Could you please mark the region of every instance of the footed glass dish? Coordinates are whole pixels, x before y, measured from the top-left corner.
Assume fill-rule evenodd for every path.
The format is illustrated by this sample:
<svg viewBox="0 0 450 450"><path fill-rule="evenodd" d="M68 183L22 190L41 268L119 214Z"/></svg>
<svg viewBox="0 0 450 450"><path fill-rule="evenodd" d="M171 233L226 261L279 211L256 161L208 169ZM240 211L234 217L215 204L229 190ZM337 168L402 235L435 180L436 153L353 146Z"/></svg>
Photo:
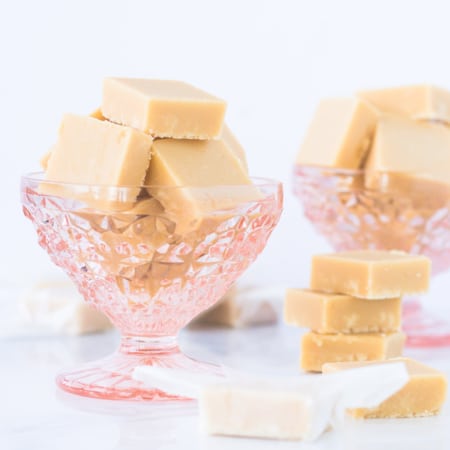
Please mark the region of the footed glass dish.
<svg viewBox="0 0 450 450"><path fill-rule="evenodd" d="M427 255L431 260L433 274L444 272L450 267L450 185L419 177L415 174L384 172L366 172L362 170L338 169L297 165L294 169L294 192L300 201L305 216L336 251L356 250L361 249L400 250L410 253ZM406 298L403 304L403 328L407 335L407 343L411 346L435 346L450 345L450 323L443 319L441 311L425 311L418 298ZM441 298L438 302L448 299Z"/></svg>
<svg viewBox="0 0 450 450"><path fill-rule="evenodd" d="M176 338L179 331L196 316L219 300L232 284L259 255L278 221L282 210L282 187L279 182L255 177L253 186L219 186L221 201L217 202L209 187L135 187L89 186L45 181L41 172L22 177L21 195L24 214L35 226L39 243L48 253L53 262L64 270L75 283L87 302L104 313L121 332L121 343L116 353L102 360L87 364L73 371L58 375L57 384L65 391L84 396L107 399L142 400L180 400L155 387L148 388L132 378L134 367L141 365L156 365L193 371L222 372L220 366L194 360L180 352ZM193 194L203 202L202 213L197 216L190 211L183 214L169 214L151 194L156 188L161 198L185 198Z"/></svg>

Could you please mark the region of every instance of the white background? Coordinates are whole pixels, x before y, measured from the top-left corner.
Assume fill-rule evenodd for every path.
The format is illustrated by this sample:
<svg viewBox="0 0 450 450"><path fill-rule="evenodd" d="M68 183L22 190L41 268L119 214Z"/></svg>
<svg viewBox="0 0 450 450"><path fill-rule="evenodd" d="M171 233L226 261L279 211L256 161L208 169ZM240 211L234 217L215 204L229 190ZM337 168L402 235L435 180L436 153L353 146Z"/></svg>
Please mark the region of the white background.
<svg viewBox="0 0 450 450"><path fill-rule="evenodd" d="M291 166L306 126L319 99L324 96L348 95L357 89L420 82L431 82L450 88L450 10L446 1L317 1L199 1L76 0L71 2L43 0L38 1L0 0L0 87L1 159L0 170L2 210L0 224L2 252L0 282L23 285L47 273L56 272L38 245L30 223L22 216L19 200L19 178L22 173L38 168L38 160L54 141L61 115L65 112L88 113L99 104L102 78L107 75L181 79L192 83L228 101L227 121L246 148L252 175L276 177L285 183L286 198L284 215L265 252L246 276L250 279L280 284L302 285L307 280L309 254L328 248L301 216L301 211L291 193Z"/></svg>

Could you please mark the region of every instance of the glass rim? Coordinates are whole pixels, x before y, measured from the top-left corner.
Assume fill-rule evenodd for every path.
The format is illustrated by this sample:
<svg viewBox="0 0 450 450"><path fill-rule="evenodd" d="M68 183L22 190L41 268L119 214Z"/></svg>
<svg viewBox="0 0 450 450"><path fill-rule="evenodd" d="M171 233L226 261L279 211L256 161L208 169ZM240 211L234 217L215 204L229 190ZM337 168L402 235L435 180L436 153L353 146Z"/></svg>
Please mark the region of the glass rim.
<svg viewBox="0 0 450 450"><path fill-rule="evenodd" d="M340 168L323 166L318 165L298 164L294 164L294 174L296 174L300 171L311 172L323 172L324 174L339 175L355 176L360 175L370 174L393 175L412 175L426 177L431 180L432 180L427 172L419 171L382 170L370 169L361 168L361 169Z"/></svg>
<svg viewBox="0 0 450 450"><path fill-rule="evenodd" d="M97 184L91 184L67 182L54 180L48 180L44 178L44 171L36 171L27 173L21 176L22 183L26 182L39 184L43 183L51 185L70 188L74 189L78 188L87 189L104 189L121 191L141 189L163 189L165 190L189 188L194 189L208 189L220 187L233 189L254 186L259 188L270 187L278 187L282 186L282 182L278 180L270 178L249 176L249 178L252 182L252 184L219 184L206 186L204 185L161 185L119 185Z"/></svg>

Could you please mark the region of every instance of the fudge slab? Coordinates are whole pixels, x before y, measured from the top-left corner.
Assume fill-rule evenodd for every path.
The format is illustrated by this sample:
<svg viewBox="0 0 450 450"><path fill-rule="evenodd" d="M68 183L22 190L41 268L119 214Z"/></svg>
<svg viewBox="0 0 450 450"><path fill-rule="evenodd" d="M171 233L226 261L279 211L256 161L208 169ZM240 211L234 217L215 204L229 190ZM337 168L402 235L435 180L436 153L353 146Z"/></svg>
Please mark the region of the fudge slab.
<svg viewBox="0 0 450 450"><path fill-rule="evenodd" d="M122 78L105 78L103 84L103 92L101 108L102 114L110 121L135 128L150 134L155 137L187 138L192 139L208 139L217 138L221 135L226 107L226 102L184 82L171 80L161 80Z"/></svg>
<svg viewBox="0 0 450 450"><path fill-rule="evenodd" d="M25 317L26 322L31 324L41 329L63 335L79 335L104 331L113 327L108 318L84 301L83 297L78 291L73 283L69 281L47 280L35 284L20 300L20 308Z"/></svg>
<svg viewBox="0 0 450 450"><path fill-rule="evenodd" d="M364 299L382 299L400 297L406 294L417 294L427 291L429 285L431 262L426 256L412 255L397 251L382 251L368 250L366 251L354 251L312 256L312 262L310 287L314 290L345 294Z"/></svg>
<svg viewBox="0 0 450 450"><path fill-rule="evenodd" d="M313 422L313 406L310 397L298 389L275 389L269 385L255 383L251 385L213 385L205 387L202 392L199 401L200 416L202 427L208 434L278 439L299 440L306 436Z"/></svg>
<svg viewBox="0 0 450 450"><path fill-rule="evenodd" d="M221 299L221 300L214 305L195 319L195 324L206 324L216 326L224 326L232 328L242 328L244 327L275 323L277 320L277 312L273 300L273 294L269 289L250 286L239 287L233 286Z"/></svg>
<svg viewBox="0 0 450 450"><path fill-rule="evenodd" d="M202 140L156 139L152 147L152 156L145 182L149 193L161 203L168 214L179 224L188 224L217 210L231 208L240 202L255 200L261 197L259 192L251 182L243 166L230 146L225 140Z"/></svg>
<svg viewBox="0 0 450 450"><path fill-rule="evenodd" d="M318 333L353 333L376 332L390 332L399 330L401 323L401 298L394 298L376 301L361 299L345 295L326 293L304 289L287 289L284 304L284 319L287 324L308 328Z"/></svg>
<svg viewBox="0 0 450 450"><path fill-rule="evenodd" d="M413 85L374 90L368 90L359 92L357 96L367 101L382 112L396 114L409 117L415 119L419 119L440 121L450 123L450 92L442 88L431 85Z"/></svg>
<svg viewBox="0 0 450 450"><path fill-rule="evenodd" d="M302 336L301 345L301 355L300 364L301 368L307 371L317 372L321 372L323 364L334 362L383 360L401 356L405 340L405 336L402 332L382 333L342 334L321 334L313 332L309 332Z"/></svg>
<svg viewBox="0 0 450 450"><path fill-rule="evenodd" d="M307 132L296 159L297 164L356 169L360 167L367 152L376 124L378 115L377 111L366 102L353 98L339 98L335 99L323 99L319 105Z"/></svg>
<svg viewBox="0 0 450 450"><path fill-rule="evenodd" d="M402 389L379 405L378 407L369 409L364 408L350 409L347 413L356 418L397 418L431 416L439 413L446 397L447 387L447 377L442 373L437 370L423 364L410 358L394 358L387 361L380 362L346 363L331 363L323 365L323 373L332 373L370 365L384 364L388 364L396 362L404 362L409 376L409 381Z"/></svg>
<svg viewBox="0 0 450 450"><path fill-rule="evenodd" d="M386 115L381 117L377 125L371 149L365 165L366 171L387 171L412 173L415 177L435 180L449 185L450 157L450 129L442 125L431 123L422 123L406 118ZM370 173L368 179L370 184Z"/></svg>
<svg viewBox="0 0 450 450"><path fill-rule="evenodd" d="M67 114L62 120L56 145L52 149L51 156L48 161L45 176L45 180L86 185L104 186L102 196L107 190L107 186L142 186L150 160L152 138L148 135L137 130L90 117ZM42 193L55 194L64 194L60 186L49 183L42 183L40 189ZM139 193L139 189L126 191L126 202L134 201ZM106 199L98 197L100 201Z"/></svg>

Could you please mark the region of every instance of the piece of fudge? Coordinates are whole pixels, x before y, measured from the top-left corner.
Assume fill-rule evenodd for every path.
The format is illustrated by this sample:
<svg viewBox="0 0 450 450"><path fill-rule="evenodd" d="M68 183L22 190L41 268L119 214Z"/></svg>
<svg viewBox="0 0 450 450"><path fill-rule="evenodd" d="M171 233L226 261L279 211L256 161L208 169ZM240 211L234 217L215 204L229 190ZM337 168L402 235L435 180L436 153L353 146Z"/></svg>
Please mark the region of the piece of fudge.
<svg viewBox="0 0 450 450"><path fill-rule="evenodd" d="M304 165L313 165L340 168L356 169L361 167L369 147L376 124L378 115L377 111L370 105L364 101L354 98L340 98L338 99L325 99L320 102L297 156L296 163Z"/></svg>
<svg viewBox="0 0 450 450"><path fill-rule="evenodd" d="M112 328L112 324L107 317L87 304L72 282L68 281L48 281L41 282L32 287L20 300L20 309L27 323L46 331L70 335L79 335L104 331Z"/></svg>
<svg viewBox="0 0 450 450"><path fill-rule="evenodd" d="M258 200L260 196L258 189L253 185L241 162L236 156L229 143L224 140L206 140L156 139L152 147L152 157L145 181L149 193L161 203L169 217L177 222L178 231L196 228L203 219L220 210L226 210L234 207L240 203Z"/></svg>
<svg viewBox="0 0 450 450"><path fill-rule="evenodd" d="M312 261L310 285L311 289L334 293L340 293L366 299L382 299L398 297L407 294L417 294L427 291L429 285L431 262L427 257L418 255L410 255L406 253L397 251L386 251L364 250L312 256Z"/></svg>
<svg viewBox="0 0 450 450"><path fill-rule="evenodd" d="M159 137L183 139L210 139L217 138L221 135L226 107L226 102L184 82L171 80L161 80L126 78L105 78L103 84L103 94L101 108L102 114L110 121L129 126L150 134L155 137Z"/></svg>
<svg viewBox="0 0 450 450"><path fill-rule="evenodd" d="M306 371L321 372L323 364L333 362L356 361L365 362L363 361L383 360L401 356L405 340L405 336L403 332L383 333L339 334L321 334L313 332L308 332L302 336L301 345L301 350L300 367Z"/></svg>
<svg viewBox="0 0 450 450"><path fill-rule="evenodd" d="M297 440L303 439L308 433L311 422L314 420L310 396L299 389L274 389L270 386L254 384L246 386L214 385L205 387L202 392L199 403L202 428L209 434L278 439Z"/></svg>
<svg viewBox="0 0 450 450"><path fill-rule="evenodd" d="M398 331L401 324L401 298L394 298L377 301L367 300L339 294L327 293L305 289L287 289L284 304L284 319L287 324L308 328L318 333L330 334L335 333L347 333L386 332Z"/></svg>
<svg viewBox="0 0 450 450"><path fill-rule="evenodd" d="M40 193L66 196L77 198L82 198L91 203L97 200L107 208L115 202L124 202L125 206L129 207L129 202L133 203L139 194L140 188L124 190L120 198L108 192L108 186L139 186L143 184L149 163L152 138L148 135L137 130L90 117L67 114L63 119L59 132L57 143L53 148L46 168L45 179L51 182L40 184ZM75 184L64 186L50 183L54 181Z"/></svg>
<svg viewBox="0 0 450 450"><path fill-rule="evenodd" d="M407 173L413 177L437 181L449 185L450 161L450 129L441 125L430 123L421 123L407 118L387 115L379 118L369 155L365 164L365 168L368 172L366 179L366 186L371 187L373 183L370 172L377 171L386 171Z"/></svg>
<svg viewBox="0 0 450 450"><path fill-rule="evenodd" d="M274 299L277 293L266 288L261 288L249 286L243 287L237 286L233 286L222 299L194 320L194 324L204 324L224 326L234 328L239 328L258 325L275 323L277 320L277 312L274 303Z"/></svg>
<svg viewBox="0 0 450 450"><path fill-rule="evenodd" d="M363 91L357 93L358 97L367 101L382 112L395 114L417 119L440 121L450 123L450 92L445 89L436 86L423 84L425 85L419 85L405 86Z"/></svg>
<svg viewBox="0 0 450 450"><path fill-rule="evenodd" d="M420 417L434 415L439 412L446 398L447 386L447 377L441 372L412 359L408 358L394 358L386 361L366 362L328 363L323 365L323 373L333 373L361 367L383 364L389 364L397 362L403 362L406 366L409 376L409 381L402 389L375 408L369 409L363 408L351 409L347 411L352 417L363 418Z"/></svg>

